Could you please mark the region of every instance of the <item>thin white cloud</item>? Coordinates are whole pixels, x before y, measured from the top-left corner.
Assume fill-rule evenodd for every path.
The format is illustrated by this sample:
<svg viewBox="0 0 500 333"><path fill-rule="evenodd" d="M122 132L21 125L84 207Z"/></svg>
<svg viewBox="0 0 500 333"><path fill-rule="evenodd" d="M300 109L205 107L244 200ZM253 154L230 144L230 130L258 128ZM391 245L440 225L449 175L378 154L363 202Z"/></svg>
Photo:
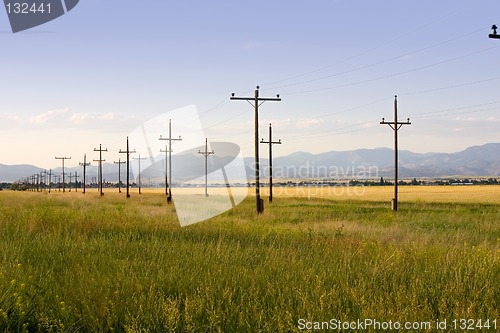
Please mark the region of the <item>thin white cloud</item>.
<svg viewBox="0 0 500 333"><path fill-rule="evenodd" d="M80 113L74 113L70 118L70 120L73 124L80 125L90 121L109 121L114 120L114 115L111 111L105 114L101 114L88 112L82 112Z"/></svg>
<svg viewBox="0 0 500 333"><path fill-rule="evenodd" d="M0 115L0 119L2 120L9 121L17 121L21 118L19 116L13 115Z"/></svg>
<svg viewBox="0 0 500 333"><path fill-rule="evenodd" d="M284 119L265 120L261 123L267 124L265 123L271 123L274 128L282 128L287 129L291 128L300 129L305 129L318 126L323 124L325 122L321 119L317 118L288 118Z"/></svg>
<svg viewBox="0 0 500 333"><path fill-rule="evenodd" d="M296 123L296 128L299 129L304 129L308 128L315 127L322 124L323 122L323 120L316 118L300 118L302 119L298 119Z"/></svg>
<svg viewBox="0 0 500 333"><path fill-rule="evenodd" d="M64 109L59 109L51 110L46 112L29 118L29 122L35 124L44 124L58 116L66 113L69 112L69 108L62 108Z"/></svg>

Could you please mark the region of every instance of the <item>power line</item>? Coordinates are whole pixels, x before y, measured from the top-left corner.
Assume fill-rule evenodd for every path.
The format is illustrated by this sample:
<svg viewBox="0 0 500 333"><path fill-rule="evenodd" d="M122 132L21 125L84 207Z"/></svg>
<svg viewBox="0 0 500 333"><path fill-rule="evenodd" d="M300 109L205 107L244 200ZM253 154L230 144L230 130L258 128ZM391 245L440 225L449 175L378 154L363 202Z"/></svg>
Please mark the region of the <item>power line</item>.
<svg viewBox="0 0 500 333"><path fill-rule="evenodd" d="M209 151L208 150L208 141L206 137L205 144L205 151L198 151L198 154L202 154L205 158L205 197L208 197L208 156L215 154L213 150Z"/></svg>
<svg viewBox="0 0 500 333"><path fill-rule="evenodd" d="M406 122L398 122L397 113L397 96L395 96L394 101L394 122L386 122L384 117L380 123L380 124L389 125L393 129L394 133L394 165L395 163L394 170L394 196L392 200L392 210L397 212L398 208L398 130L404 125L411 125L409 117Z"/></svg>
<svg viewBox="0 0 500 333"><path fill-rule="evenodd" d="M478 54L486 52L496 48L500 47L500 46L495 46L468 53L463 55L448 59L440 61L426 65L395 73L391 74L368 79L338 85L329 87L308 90L292 92L285 93L288 95L295 95L309 93L325 91L341 88L358 85L362 84L381 80L406 74L428 68L437 66L442 64L456 61L465 58Z"/></svg>
<svg viewBox="0 0 500 333"><path fill-rule="evenodd" d="M266 85L271 85L273 84L291 80L312 74L323 71L324 70L338 65L357 58L372 52L385 46L389 45L398 40L406 37L429 26L441 21L447 17L452 15L459 11L458 9L435 20L425 24L415 29L397 36L389 41L369 49L361 52L355 55L348 57L329 65L324 66L314 70L283 79L271 82L266 83ZM465 34L461 36L468 35L477 32L476 31Z"/></svg>
<svg viewBox="0 0 500 333"><path fill-rule="evenodd" d="M489 78L481 80L474 81L446 86L433 88L410 92L399 94L397 95L402 96L407 96L426 93L444 90L462 87L472 85L499 80L500 76L496 76L496 77Z"/></svg>
<svg viewBox="0 0 500 333"><path fill-rule="evenodd" d="M456 88L499 80L500 76L496 76L490 78L451 85L422 90L411 91L397 95L401 96L407 96L427 93L444 90ZM335 112L329 112L318 115L317 118L325 118L330 117L351 111L374 105L386 101L390 98L382 98L360 105ZM234 117L227 118L219 122L204 128L209 129L228 122L245 114L248 111L244 111L233 116ZM311 136L313 137L318 137L325 136L331 133L316 133ZM288 138L289 140L292 139L303 138L303 135L296 135ZM356 126L361 126L359 125L354 125L346 127L340 128L339 130Z"/></svg>
<svg viewBox="0 0 500 333"><path fill-rule="evenodd" d="M256 194L256 209L258 214L262 213L264 209L263 201L260 197L259 170L259 132L258 111L260 105L267 101L282 101L278 93L275 98L264 98L259 96L259 86L257 86L254 92L254 97L235 97L235 93L233 93L229 100L242 100L246 101L254 107L255 111L255 122L254 126L255 136L255 172Z"/></svg>
<svg viewBox="0 0 500 333"><path fill-rule="evenodd" d="M269 146L269 165L270 169L269 184L270 195L269 196L269 202L272 202L273 198L272 187L272 145L275 144L282 144L280 139L277 141L272 141L272 126L273 125L269 124L269 140L265 142L263 138L260 143L268 144Z"/></svg>
<svg viewBox="0 0 500 333"><path fill-rule="evenodd" d="M443 41L424 47L408 52L395 56L378 61L373 63L361 66L351 69L313 79L308 80L279 86L270 87L269 89L274 89L285 88L293 86L302 85L327 79L359 71L365 69L373 67L399 59L430 49L440 46L467 36L484 30L484 27L465 34L451 38L447 40Z"/></svg>

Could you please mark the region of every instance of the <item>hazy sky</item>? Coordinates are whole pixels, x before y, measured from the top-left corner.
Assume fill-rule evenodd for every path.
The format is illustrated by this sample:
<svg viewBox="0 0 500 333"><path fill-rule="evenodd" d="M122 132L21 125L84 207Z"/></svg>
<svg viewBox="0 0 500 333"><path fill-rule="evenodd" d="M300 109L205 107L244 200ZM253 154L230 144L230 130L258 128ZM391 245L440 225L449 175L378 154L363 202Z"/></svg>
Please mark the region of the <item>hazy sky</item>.
<svg viewBox="0 0 500 333"><path fill-rule="evenodd" d="M400 131L400 148L420 152L453 152L474 145L500 141L500 40L489 39L491 24L500 24L500 2L491 0L385 1L310 0L204 1L154 1L82 0L71 12L49 23L27 31L12 34L5 10L0 10L1 72L0 124L1 164L33 164L47 168L61 165L54 156L72 156L69 166L78 165L86 152L90 160L99 156L92 151L101 144L110 151L105 157L108 162L119 158L118 150L125 147L125 138L138 125L169 111L195 103L206 135L213 141L227 141L239 144L246 156L253 156L253 108L245 102L228 100L232 91L242 96L252 96L255 85L261 85L261 96L281 95L283 101L264 103L260 109L261 137L267 139L268 122L273 122L275 139L282 138L283 144L274 148L276 157L298 151L320 152L361 148L392 147L393 135L390 128L379 124L382 117L393 119L393 97L398 94L400 119L410 118L413 124ZM176 142L178 151L191 148ZM266 156L267 147L262 146L262 156Z"/></svg>

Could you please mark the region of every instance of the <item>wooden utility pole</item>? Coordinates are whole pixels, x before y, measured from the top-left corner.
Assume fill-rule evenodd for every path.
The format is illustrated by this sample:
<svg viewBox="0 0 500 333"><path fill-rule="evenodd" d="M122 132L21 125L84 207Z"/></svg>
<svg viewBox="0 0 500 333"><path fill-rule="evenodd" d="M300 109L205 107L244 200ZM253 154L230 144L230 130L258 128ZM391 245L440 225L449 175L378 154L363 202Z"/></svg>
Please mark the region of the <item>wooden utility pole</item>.
<svg viewBox="0 0 500 333"><path fill-rule="evenodd" d="M198 154L202 154L205 158L205 197L208 197L208 166L207 168L208 160L208 156L214 154L214 150L208 151L208 141L206 137L205 144L205 151L198 151Z"/></svg>
<svg viewBox="0 0 500 333"><path fill-rule="evenodd" d="M172 138L171 119L169 119L169 134L168 138L164 138L160 135L159 141L160 140L164 140L168 141L168 143L169 149L168 147L169 160L168 162L169 166L168 168L169 174L168 178L170 179L169 190L169 194L167 198L167 202L170 203L172 199L172 163L172 143L176 141L182 141L181 136L178 137L180 138L174 139Z"/></svg>
<svg viewBox="0 0 500 333"><path fill-rule="evenodd" d="M75 171L75 176L74 174L75 180L75 192L79 191L78 190L78 179L79 177L77 171Z"/></svg>
<svg viewBox="0 0 500 333"><path fill-rule="evenodd" d="M83 166L83 194L85 194L86 186L86 167L89 166L90 166L90 162L87 163L86 160L86 154L84 154L84 161L83 163L79 163L80 166Z"/></svg>
<svg viewBox="0 0 500 333"><path fill-rule="evenodd" d="M165 194L167 197L167 199L169 195L168 186L168 154L170 151L168 148L168 143L165 147L165 150L161 149L160 148L160 152L165 152Z"/></svg>
<svg viewBox="0 0 500 333"><path fill-rule="evenodd" d="M65 160L67 159L71 159L71 157L55 157L55 159L63 160L62 161L62 182L63 194L65 191Z"/></svg>
<svg viewBox="0 0 500 333"><path fill-rule="evenodd" d="M254 139L255 143L255 174L256 196L256 208L258 215L264 211L264 206L263 201L260 197L260 193L259 174L260 174L259 167L259 132L258 111L260 105L267 101L282 101L278 94L276 98L263 98L259 96L259 85L254 92L254 97L235 97L234 92L229 100L242 100L246 101L251 104L254 108L255 118L255 135Z"/></svg>
<svg viewBox="0 0 500 333"><path fill-rule="evenodd" d="M41 191L44 191L46 189L47 177L47 170L44 170L40 172L41 178Z"/></svg>
<svg viewBox="0 0 500 333"><path fill-rule="evenodd" d="M273 176L272 161L272 145L275 144L282 144L280 139L277 141L272 142L272 126L273 125L269 124L269 141L265 141L262 138L261 143L268 144L269 144L269 164L270 170L269 168L270 173L269 180L269 189L270 193L269 198L269 202L272 202L273 198L272 187Z"/></svg>
<svg viewBox="0 0 500 333"><path fill-rule="evenodd" d="M108 152L108 149L102 149L102 145L100 143L99 149L94 148L95 153L96 152L99 151L99 160L95 160L93 161L99 162L98 168L99 174L99 191L101 196L103 196L103 175L102 162L106 160L103 160L102 157L102 152Z"/></svg>
<svg viewBox="0 0 500 333"><path fill-rule="evenodd" d="M70 180L69 181L69 192L71 192L71 186L73 174L70 172L69 175Z"/></svg>
<svg viewBox="0 0 500 333"><path fill-rule="evenodd" d="M118 164L118 170L119 168L118 177L119 175L118 180L119 193L121 193L121 164L125 164L127 162L119 160L118 162L114 161L113 163L116 164Z"/></svg>
<svg viewBox="0 0 500 333"><path fill-rule="evenodd" d="M126 197L129 198L130 196L129 189L130 185L129 181L130 161L130 154L137 152L135 150L135 149L132 151L130 151L129 146L129 139L127 135L127 146L126 151L119 150L119 153L123 153L127 154L127 158L126 162L127 166L127 178Z"/></svg>
<svg viewBox="0 0 500 333"><path fill-rule="evenodd" d="M394 171L394 196L392 200L392 210L397 212L398 208L398 130L404 125L411 125L409 117L406 122L398 122L397 115L397 96L395 96L394 103L394 122L386 122L384 117L380 123L380 124L389 125L393 129L394 133L394 162L395 166Z"/></svg>
<svg viewBox="0 0 500 333"><path fill-rule="evenodd" d="M143 194L141 192L141 160L145 160L147 158L143 157L141 159L140 153L138 158L134 158L132 159L138 160L139 164L139 171L138 175L139 181L139 194Z"/></svg>
<svg viewBox="0 0 500 333"><path fill-rule="evenodd" d="M52 174L51 169L49 169L48 176L48 193L52 192L51 191L51 178Z"/></svg>

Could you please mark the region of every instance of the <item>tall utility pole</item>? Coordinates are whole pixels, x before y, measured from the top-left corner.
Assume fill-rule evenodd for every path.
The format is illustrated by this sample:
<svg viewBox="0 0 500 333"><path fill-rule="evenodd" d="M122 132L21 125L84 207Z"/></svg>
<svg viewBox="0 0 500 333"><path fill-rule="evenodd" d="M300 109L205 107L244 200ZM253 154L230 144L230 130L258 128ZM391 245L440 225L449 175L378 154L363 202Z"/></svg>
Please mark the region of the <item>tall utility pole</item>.
<svg viewBox="0 0 500 333"><path fill-rule="evenodd" d="M160 152L165 152L165 194L168 198L169 193L168 188L168 154L170 151L168 148L168 143L165 147L165 150L161 149L160 148Z"/></svg>
<svg viewBox="0 0 500 333"><path fill-rule="evenodd" d="M269 164L270 170L269 168L270 173L269 178L269 189L270 193L269 198L269 202L272 202L273 198L272 187L273 174L272 163L272 145L275 144L282 144L281 139L277 141L272 142L272 126L273 125L269 124L269 141L264 141L264 139L262 139L260 143L267 144L269 144Z"/></svg>
<svg viewBox="0 0 500 333"><path fill-rule="evenodd" d="M207 168L208 160L208 156L214 154L214 150L208 151L208 141L206 137L205 144L205 151L198 151L198 154L202 154L205 158L205 197L208 197L208 166Z"/></svg>
<svg viewBox="0 0 500 333"><path fill-rule="evenodd" d="M95 160L93 161L99 162L99 187L100 195L103 196L103 180L102 182L103 177L102 166L102 162L106 160L103 160L102 157L102 152L108 152L108 150L107 148L103 150L102 147L101 143L99 147L99 149L94 148L95 153L96 152L99 151L99 160Z"/></svg>
<svg viewBox="0 0 500 333"><path fill-rule="evenodd" d="M489 34L489 38L498 39L500 39L500 35L498 34L497 33L497 29L498 29L496 25L493 25L491 29L493 30L493 33L491 34Z"/></svg>
<svg viewBox="0 0 500 333"><path fill-rule="evenodd" d="M73 174L70 172L69 175L70 180L69 181L69 192L71 192L71 186Z"/></svg>
<svg viewBox="0 0 500 333"><path fill-rule="evenodd" d="M126 195L128 199L130 197L129 190L130 183L129 182L129 175L130 167L129 169L130 163L130 154L137 152L135 150L135 149L132 151L129 150L129 139L127 135L127 144L126 151L119 150L119 153L125 153L127 154L127 158L126 162L127 166L127 180Z"/></svg>
<svg viewBox="0 0 500 333"><path fill-rule="evenodd" d="M168 178L170 179L169 190L169 194L167 198L167 202L170 203L172 199L172 173L171 175L172 169L172 142L178 141L182 141L181 136L178 137L180 138L174 139L172 138L171 119L169 119L169 131L168 138L164 138L160 135L159 141L160 140L164 140L168 141L168 146L169 146L168 150L169 158L169 166L168 168L169 174Z"/></svg>
<svg viewBox="0 0 500 333"><path fill-rule="evenodd" d="M118 164L119 173L118 174L119 178L118 176L118 181L119 193L121 193L121 164L125 164L126 163L125 161L121 161L121 159L120 158L118 162L115 161L112 163L117 164Z"/></svg>
<svg viewBox="0 0 500 333"><path fill-rule="evenodd" d="M83 166L83 194L85 194L86 186L86 167L89 166L90 166L90 162L87 163L86 160L86 154L84 154L84 161L83 163L79 163L80 166Z"/></svg>
<svg viewBox="0 0 500 333"><path fill-rule="evenodd" d="M254 97L235 97L234 92L229 100L243 100L248 102L254 107L255 111L255 172L256 194L256 205L257 213L262 213L264 209L264 204L260 197L259 170L259 132L258 111L260 105L267 101L281 101L279 94L274 98L265 98L259 97L259 85L254 92Z"/></svg>
<svg viewBox="0 0 500 333"><path fill-rule="evenodd" d="M65 191L65 170L65 160L70 159L72 158L70 157L55 157L55 159L63 160L62 161L62 182L63 194Z"/></svg>
<svg viewBox="0 0 500 333"><path fill-rule="evenodd" d="M59 193L61 190L61 175L56 175L58 176L53 176L57 179L57 183L56 181L58 189Z"/></svg>
<svg viewBox="0 0 500 333"><path fill-rule="evenodd" d="M143 194L141 192L141 165L140 167L141 163L141 160L145 160L147 158L143 157L141 158L140 154L137 156L139 156L138 158L134 158L132 159L138 160L139 164L139 171L138 175L139 181L139 194Z"/></svg>
<svg viewBox="0 0 500 333"><path fill-rule="evenodd" d="M48 176L48 193L52 192L51 191L51 178L52 174L51 169L49 169Z"/></svg>
<svg viewBox="0 0 500 333"><path fill-rule="evenodd" d="M394 196L392 200L392 210L397 212L398 208L398 130L404 125L411 125L409 117L406 122L398 122L397 117L397 96L395 96L394 103L394 122L386 122L384 117L380 123L380 124L389 125L393 129L394 133L394 162L395 166L394 171Z"/></svg>
<svg viewBox="0 0 500 333"><path fill-rule="evenodd" d="M47 177L47 170L44 170L40 172L41 178L41 190L44 191L45 191L46 187Z"/></svg>
<svg viewBox="0 0 500 333"><path fill-rule="evenodd" d="M75 176L74 174L75 180L75 192L77 192L78 188L78 179L79 177L77 171L75 171Z"/></svg>

